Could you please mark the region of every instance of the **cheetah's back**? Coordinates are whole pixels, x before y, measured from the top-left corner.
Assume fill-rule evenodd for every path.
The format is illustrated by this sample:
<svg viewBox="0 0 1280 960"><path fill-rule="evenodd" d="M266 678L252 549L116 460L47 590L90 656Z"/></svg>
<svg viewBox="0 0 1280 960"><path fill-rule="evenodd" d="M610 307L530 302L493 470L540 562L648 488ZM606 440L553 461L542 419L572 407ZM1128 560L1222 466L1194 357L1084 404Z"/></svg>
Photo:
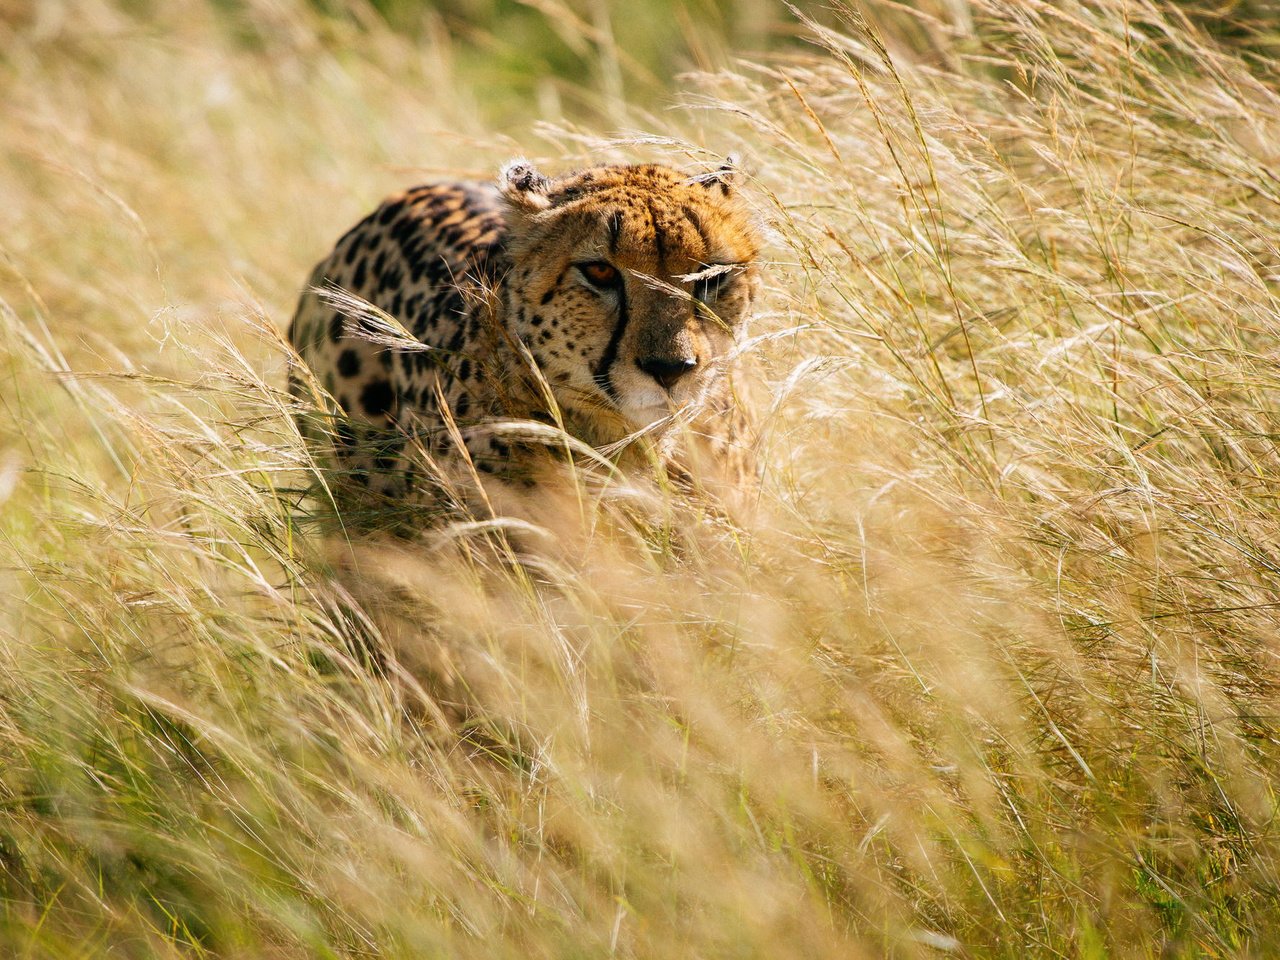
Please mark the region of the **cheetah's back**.
<svg viewBox="0 0 1280 960"><path fill-rule="evenodd" d="M505 229L496 189L484 185L441 183L417 187L391 197L344 235L313 271L290 327L290 339L320 384L337 402L347 418L337 428L343 464L361 480L386 469L386 450L370 451L369 436L395 428L404 409L435 408L438 389L455 415L465 416L485 400L477 386L486 349L483 312L477 308L487 289L499 284L504 268L503 241ZM319 290L334 287L369 303L396 319L428 349L392 350L360 336L360 320L353 321Z"/></svg>

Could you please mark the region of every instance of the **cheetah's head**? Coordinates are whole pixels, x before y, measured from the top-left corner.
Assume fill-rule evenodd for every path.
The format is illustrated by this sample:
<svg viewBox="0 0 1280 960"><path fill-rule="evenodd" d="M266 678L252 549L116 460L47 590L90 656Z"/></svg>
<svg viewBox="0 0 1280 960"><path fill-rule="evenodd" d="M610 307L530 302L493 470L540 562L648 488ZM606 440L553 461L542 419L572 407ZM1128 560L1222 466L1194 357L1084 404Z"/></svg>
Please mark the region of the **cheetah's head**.
<svg viewBox="0 0 1280 960"><path fill-rule="evenodd" d="M733 186L734 171L730 163L710 174L694 177L660 165L595 167L552 180L521 159L504 167L498 185L506 201L512 267L507 286L508 314L517 334L528 345L562 407L632 429L645 427L677 409L704 399L724 381L734 346L740 342L759 282L756 264L760 243L753 220Z"/></svg>

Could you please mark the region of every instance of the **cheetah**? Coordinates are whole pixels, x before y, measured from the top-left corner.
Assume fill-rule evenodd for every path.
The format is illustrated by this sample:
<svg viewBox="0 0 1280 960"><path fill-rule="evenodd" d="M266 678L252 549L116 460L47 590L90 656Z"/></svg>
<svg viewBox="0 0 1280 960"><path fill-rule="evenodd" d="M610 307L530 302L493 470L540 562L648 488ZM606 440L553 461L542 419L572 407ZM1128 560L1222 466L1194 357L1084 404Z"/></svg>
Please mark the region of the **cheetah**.
<svg viewBox="0 0 1280 960"><path fill-rule="evenodd" d="M738 188L732 160L712 172L693 176L664 165L602 165L550 178L522 159L505 165L495 183L449 182L424 184L391 197L343 236L313 271L290 327L290 341L314 376L291 376L295 394L319 383L340 408L331 431L342 472L375 493L397 498L415 486L421 463L463 462L477 483L486 475L537 486L539 461L555 446L511 438L513 421L546 423L621 463L637 443L674 478L694 479L703 489L732 489L752 474L749 423L735 390L734 372L759 286L760 232ZM388 319L401 337L385 338Z"/></svg>

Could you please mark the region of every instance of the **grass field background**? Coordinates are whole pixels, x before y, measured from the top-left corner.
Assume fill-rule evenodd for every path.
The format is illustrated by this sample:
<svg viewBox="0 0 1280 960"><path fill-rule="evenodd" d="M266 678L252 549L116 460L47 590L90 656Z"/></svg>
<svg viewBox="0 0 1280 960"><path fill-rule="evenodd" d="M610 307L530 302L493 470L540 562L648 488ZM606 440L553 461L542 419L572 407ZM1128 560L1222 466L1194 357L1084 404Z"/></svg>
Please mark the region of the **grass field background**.
<svg viewBox="0 0 1280 960"><path fill-rule="evenodd" d="M1280 401L1280 100L1269 5L967 0L838 10L727 3L311 4L293 0L0 2L0 956L25 957L1268 957L1280 954L1277 845ZM517 153L555 171L606 158L696 165L729 152L744 157L749 195L769 233L767 287L753 369L766 469L755 518L733 525L680 496L647 500L638 523L614 499L566 498L540 517L554 545L521 566L502 562L502 526L481 515L399 539L346 528L312 491L321 472L295 431L281 334L310 265L387 191L433 176L487 177Z"/></svg>

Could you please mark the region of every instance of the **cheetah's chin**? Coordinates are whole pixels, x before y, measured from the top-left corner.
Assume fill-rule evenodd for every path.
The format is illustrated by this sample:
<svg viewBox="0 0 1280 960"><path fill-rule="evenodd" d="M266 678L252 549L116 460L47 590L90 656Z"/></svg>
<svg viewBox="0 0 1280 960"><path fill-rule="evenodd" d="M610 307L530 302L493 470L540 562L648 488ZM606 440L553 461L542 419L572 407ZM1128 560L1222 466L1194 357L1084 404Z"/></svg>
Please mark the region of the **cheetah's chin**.
<svg viewBox="0 0 1280 960"><path fill-rule="evenodd" d="M668 402L657 402L640 405L629 405L622 410L624 418L637 430L649 428L669 418L676 413L678 408Z"/></svg>

